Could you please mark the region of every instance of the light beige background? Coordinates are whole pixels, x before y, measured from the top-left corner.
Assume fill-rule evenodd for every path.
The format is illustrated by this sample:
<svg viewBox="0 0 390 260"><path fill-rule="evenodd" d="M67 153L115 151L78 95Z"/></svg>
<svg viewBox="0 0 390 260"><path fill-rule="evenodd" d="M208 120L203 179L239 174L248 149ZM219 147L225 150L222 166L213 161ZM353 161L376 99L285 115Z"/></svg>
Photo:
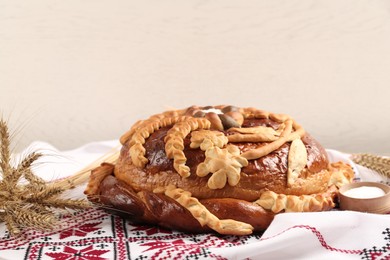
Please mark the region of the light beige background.
<svg viewBox="0 0 390 260"><path fill-rule="evenodd" d="M36 140L48 141L60 149L72 149L89 142L116 139L137 120L171 107L182 108L190 105L233 104L240 106L253 106L271 111L290 114L327 147L349 152L372 152L390 155L390 1L310 1L306 0L286 1L221 0L217 1L173 0L111 1L85 0L38 0L32 1L0 0L0 111L16 130L16 151Z"/></svg>

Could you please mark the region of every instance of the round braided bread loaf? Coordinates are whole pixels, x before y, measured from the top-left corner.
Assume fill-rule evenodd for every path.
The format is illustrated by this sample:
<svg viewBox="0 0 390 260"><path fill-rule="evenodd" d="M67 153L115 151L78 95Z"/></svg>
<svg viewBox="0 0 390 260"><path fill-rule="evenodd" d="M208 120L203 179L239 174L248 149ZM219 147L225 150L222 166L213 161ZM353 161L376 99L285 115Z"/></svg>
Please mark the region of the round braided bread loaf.
<svg viewBox="0 0 390 260"><path fill-rule="evenodd" d="M222 234L243 235L266 229L271 222L275 214L292 211L300 212L328 210L334 208L338 187L353 180L353 172L350 166L341 162L330 164L325 149L303 129L292 117L282 114L276 114L252 108L241 108L230 106L201 107L193 106L182 110L168 111L138 122L126 133L121 137L122 149L115 165L104 163L92 172L89 183L85 192L90 200L127 217L135 223L145 223L188 232L202 232L215 231Z"/></svg>

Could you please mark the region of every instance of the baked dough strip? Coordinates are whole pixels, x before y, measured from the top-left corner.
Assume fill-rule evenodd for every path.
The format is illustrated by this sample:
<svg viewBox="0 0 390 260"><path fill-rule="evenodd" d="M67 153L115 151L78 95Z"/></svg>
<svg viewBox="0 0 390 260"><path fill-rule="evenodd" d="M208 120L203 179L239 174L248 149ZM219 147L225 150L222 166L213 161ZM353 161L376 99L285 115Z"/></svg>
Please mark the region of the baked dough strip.
<svg viewBox="0 0 390 260"><path fill-rule="evenodd" d="M135 131L131 136L129 144L130 147L129 152L131 158L134 165L138 167L142 168L149 162L145 156L146 151L143 145L148 137L157 130L164 127L176 124L178 122L182 122L190 118L185 116L169 117L163 117L159 116L159 117L155 116L139 124L139 125Z"/></svg>
<svg viewBox="0 0 390 260"><path fill-rule="evenodd" d="M301 138L304 134L305 132L303 128L293 120L292 119L288 119L285 123L285 127L282 132L280 138L264 146L262 146L256 149L253 149L243 153L242 156L249 160L257 159L266 155L274 151L280 147L285 143L293 141L294 139ZM291 132L294 127L295 131Z"/></svg>
<svg viewBox="0 0 390 260"><path fill-rule="evenodd" d="M293 195L278 194L272 191L266 191L262 193L259 199L254 202L256 204L275 213L278 213L284 210L286 212L307 212L320 211L332 209L335 205L333 195L342 185L352 182L354 177L354 173L350 165L346 165L340 162L330 164L330 165L328 170L332 172L328 185L328 191L322 194L302 195L299 196Z"/></svg>
<svg viewBox="0 0 390 260"><path fill-rule="evenodd" d="M258 200L254 202L256 204L262 207L275 213L279 213L283 210L286 212L312 212L326 210L333 208L335 205L331 196L324 196L323 194L307 195L299 195L301 196L292 195L278 194L272 191L265 191Z"/></svg>
<svg viewBox="0 0 390 260"><path fill-rule="evenodd" d="M133 138L132 137L135 133L136 132L143 127L147 126L147 125L156 121L159 121L165 118L176 118L184 115L184 110L170 110L159 114L153 115L148 119L144 120L140 120L135 123L127 132L120 137L120 142L123 146L129 139Z"/></svg>
<svg viewBox="0 0 390 260"><path fill-rule="evenodd" d="M173 199L188 210L192 215L200 224L202 226L206 225L217 232L221 234L238 235L248 235L252 233L254 229L252 225L242 222L230 219L224 219L222 220L218 218L213 214L202 204L201 204L197 198L190 196L193 195L189 192L171 185L163 191L157 189L153 192L164 192L165 195Z"/></svg>
<svg viewBox="0 0 390 260"><path fill-rule="evenodd" d="M235 134L231 135L228 136L229 143L230 142L268 142L277 140L279 138L280 134L272 128L268 127L260 126L256 126L258 127L244 128L231 128L227 131L230 132L235 132Z"/></svg>
<svg viewBox="0 0 390 260"><path fill-rule="evenodd" d="M185 178L190 176L190 169L186 164L187 159L184 153L184 138L193 131L199 129L209 129L211 125L207 119L203 118L195 118L191 117L183 121L177 123L168 131L166 136L164 140L165 142L165 148L166 154L169 159L173 159L173 165L175 169L181 176Z"/></svg>
<svg viewBox="0 0 390 260"><path fill-rule="evenodd" d="M297 138L292 141L290 147L288 154L288 159L287 180L287 186L289 187L293 187L296 183L297 179L298 180L302 170L306 167L307 163L307 160L308 156L306 148L302 140Z"/></svg>

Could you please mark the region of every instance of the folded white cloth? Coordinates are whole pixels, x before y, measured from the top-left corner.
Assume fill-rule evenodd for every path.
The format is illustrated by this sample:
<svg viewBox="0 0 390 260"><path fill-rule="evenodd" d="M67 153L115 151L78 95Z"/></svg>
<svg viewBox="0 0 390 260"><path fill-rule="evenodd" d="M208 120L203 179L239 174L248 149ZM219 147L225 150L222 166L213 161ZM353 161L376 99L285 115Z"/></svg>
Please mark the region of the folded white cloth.
<svg viewBox="0 0 390 260"><path fill-rule="evenodd" d="M4 224L0 224L0 259L167 259L390 259L390 215L382 215L345 211L337 211L310 213L288 213L278 214L268 229L262 234L246 236L224 236L213 234L188 234L160 229L155 227L132 225L127 221L98 209L91 209L76 213L73 217L66 216L62 219L60 225L55 231L45 232L30 229L24 231L18 237L9 237ZM44 162L33 170L47 181L66 177L76 172L119 145L117 141L107 141L88 144L75 150L60 152L48 143L34 142L22 155L36 149L47 155L39 161ZM360 180L379 181L388 181L375 172L355 164L349 159L349 155L333 150L327 150L331 161L344 161L352 165L356 175ZM70 193L73 198L82 197L83 186Z"/></svg>
<svg viewBox="0 0 390 260"><path fill-rule="evenodd" d="M230 248L219 249L214 253L226 256L229 259L242 259L246 258L257 259L367 259L389 259L390 255L390 217L387 215L379 215L347 211L332 211L328 212L304 213L286 213L277 215L271 225L265 232L259 241L242 246L237 250Z"/></svg>

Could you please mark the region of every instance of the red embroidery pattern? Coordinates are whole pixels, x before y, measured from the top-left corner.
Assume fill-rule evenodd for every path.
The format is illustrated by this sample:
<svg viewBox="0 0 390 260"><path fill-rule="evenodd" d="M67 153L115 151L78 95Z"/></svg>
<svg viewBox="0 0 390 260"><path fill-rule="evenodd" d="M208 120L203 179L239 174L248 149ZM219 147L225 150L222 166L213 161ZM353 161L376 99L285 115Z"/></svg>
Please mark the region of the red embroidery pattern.
<svg viewBox="0 0 390 260"><path fill-rule="evenodd" d="M377 260L390 260L390 228L386 228L382 233L385 237L384 238L385 241L387 241L385 245L382 247L373 246L372 248L366 249L368 248L363 249L362 254L361 252L362 258L363 259L365 259L370 260L368 259Z"/></svg>
<svg viewBox="0 0 390 260"><path fill-rule="evenodd" d="M78 213L71 217L64 217L57 230L49 232L42 232L35 230L25 230L20 236L11 238L4 231L0 231L0 256L3 257L4 252L13 252L9 256L14 257L4 259L20 259L37 260L42 258L55 260L86 259L100 260L105 259L115 259L122 260L133 259L137 260L146 259L225 259L225 257L216 254L214 250L220 248L238 247L245 244L258 243L263 240L275 238L292 229L302 229L310 231L326 250L339 253L341 257L346 254L360 255L363 259L390 259L390 227L383 232L386 241L384 246L352 250L339 248L329 245L320 231L314 227L306 225L299 225L293 226L271 237L261 238L260 234L248 236L224 236L212 234L189 234L148 226L135 226L117 216L110 215L101 210L95 209L90 209Z"/></svg>
<svg viewBox="0 0 390 260"><path fill-rule="evenodd" d="M101 228L95 226L101 224L101 222L94 222L96 223L91 223L82 225L78 227L76 227L70 228L60 232L59 238L62 239L72 236L84 237L89 233L100 229Z"/></svg>
<svg viewBox="0 0 390 260"><path fill-rule="evenodd" d="M301 228L306 229L310 231L314 234L315 234L318 240L323 247L328 250L348 254L359 254L363 251L361 250L353 250L341 249L335 248L329 245L328 245L323 236L315 227L312 227L308 225L295 225L297 226L293 226L273 236L265 238L261 238L261 240L266 240L280 235L290 230L297 228Z"/></svg>
<svg viewBox="0 0 390 260"><path fill-rule="evenodd" d="M65 217L60 221L60 225L54 231L50 232L42 232L38 230L28 229L24 230L19 236L13 237L9 237L8 233L0 234L0 250L12 249L20 247L25 245L32 241L41 239L45 237L47 238L55 235L62 231L62 230L77 227L81 223L85 223L89 221L93 221L97 219L101 220L108 217L108 216L104 211L100 210L93 209L89 209L82 212L77 213L71 217Z"/></svg>
<svg viewBox="0 0 390 260"><path fill-rule="evenodd" d="M107 258L104 258L100 257L101 255L107 253L105 252L109 252L109 250L99 250L93 249L93 245L87 247L80 250L79 249L75 249L71 247L65 246L63 252L50 252L45 254L49 256L53 259L58 260L103 260Z"/></svg>
<svg viewBox="0 0 390 260"><path fill-rule="evenodd" d="M210 253L206 248L217 248L226 246L227 242L224 240L211 235L207 235L209 236L204 237L201 242L191 243L186 242L182 239L179 239L171 241L155 240L151 242L141 244L141 246L149 247L142 252L155 251L150 259L152 260L161 259L183 259L184 255L191 256L201 255L209 258L218 259L225 259L224 257L218 256ZM232 244L228 246L233 246Z"/></svg>
<svg viewBox="0 0 390 260"><path fill-rule="evenodd" d="M127 260L128 258L127 256L131 253L127 251L126 244L126 235L125 231L126 229L124 220L118 217L113 218L114 233L113 231L114 236L116 236L118 243L117 241L116 250L118 255L118 259L121 260Z"/></svg>
<svg viewBox="0 0 390 260"><path fill-rule="evenodd" d="M172 231L163 229L157 227L145 226L138 226L130 230L134 232L141 231L145 231L146 235L154 235L159 233L172 234ZM138 233L139 235L139 232Z"/></svg>

